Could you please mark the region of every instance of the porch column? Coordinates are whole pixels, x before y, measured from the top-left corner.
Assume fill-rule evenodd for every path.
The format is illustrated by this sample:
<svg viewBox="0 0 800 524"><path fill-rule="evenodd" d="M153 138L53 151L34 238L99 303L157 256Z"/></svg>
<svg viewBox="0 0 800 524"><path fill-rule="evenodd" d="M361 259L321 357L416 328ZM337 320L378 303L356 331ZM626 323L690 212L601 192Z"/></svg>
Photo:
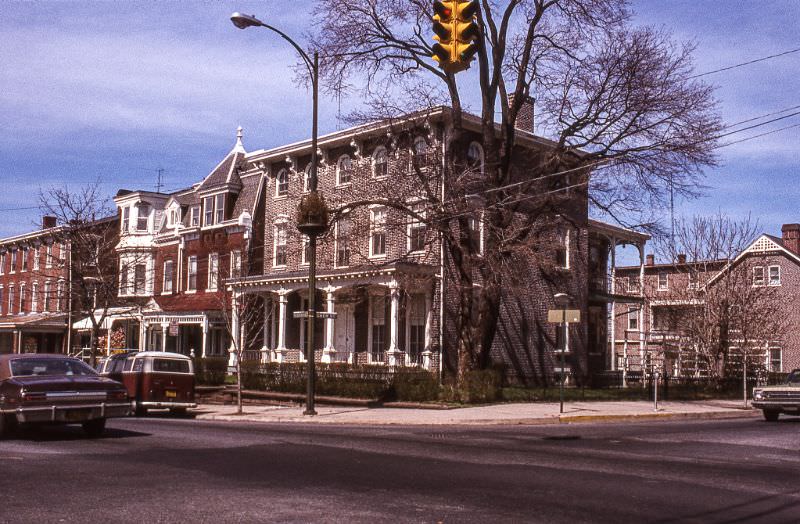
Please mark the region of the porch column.
<svg viewBox="0 0 800 524"><path fill-rule="evenodd" d="M615 257L616 245L616 237L610 237L610 257L611 261L610 268L610 276L609 289L612 296L610 303L610 337L611 341L610 346L610 370L615 372L617 368L616 353L616 300L613 298L616 292L616 261ZM626 365L623 362L623 367ZM623 373L626 371L623 368Z"/></svg>
<svg viewBox="0 0 800 524"><path fill-rule="evenodd" d="M14 333L14 341L16 344L15 352L14 350L13 353L21 354L22 352L22 331L17 329Z"/></svg>
<svg viewBox="0 0 800 524"><path fill-rule="evenodd" d="M208 338L209 326L208 317L204 315L202 326L202 341L201 354L201 358L207 358Z"/></svg>
<svg viewBox="0 0 800 524"><path fill-rule="evenodd" d="M144 318L142 318L140 323L139 330L139 350L144 351L146 347L147 328L146 323Z"/></svg>
<svg viewBox="0 0 800 524"><path fill-rule="evenodd" d="M432 326L433 316L432 305L433 301L432 292L430 293L426 293L425 298L425 310L426 314L425 327L425 345L422 354L423 359L422 362L423 368L430 371L432 362L431 355Z"/></svg>
<svg viewBox="0 0 800 524"><path fill-rule="evenodd" d="M397 366L401 364L401 352L398 347L399 321L399 306L400 292L398 282L393 281L389 284L390 296L390 339L389 348L387 352L389 366Z"/></svg>
<svg viewBox="0 0 800 524"><path fill-rule="evenodd" d="M111 339L113 331L113 321L109 323L109 328L105 331L107 331L106 350L106 356L110 355L111 345Z"/></svg>
<svg viewBox="0 0 800 524"><path fill-rule="evenodd" d="M169 323L163 322L161 324L162 331L161 344L161 351L166 351L168 332L169 334Z"/></svg>
<svg viewBox="0 0 800 524"><path fill-rule="evenodd" d="M239 305L239 294L235 290L232 294L231 306L232 304L231 315L231 328L230 330L231 340L229 348L229 358L228 365L229 371L235 368L237 363L236 360L237 357L236 353L237 349L241 343L239 323L239 313L238 309Z"/></svg>
<svg viewBox="0 0 800 524"><path fill-rule="evenodd" d="M321 362L326 363L330 363L335 359L336 351L334 344L334 327L335 318L327 318L325 323L326 329L326 344L323 350ZM334 313L335 303L335 299L334 294L335 288L329 286L326 288L327 310L328 313Z"/></svg>
<svg viewBox="0 0 800 524"><path fill-rule="evenodd" d="M283 362L285 357L286 350L286 318L288 298L288 290L281 289L278 293L279 306L278 327L278 338L276 350L276 362Z"/></svg>
<svg viewBox="0 0 800 524"><path fill-rule="evenodd" d="M639 296L643 299L640 307L638 316L639 330L640 360L640 367L644 370L646 347L644 316L645 307L644 300L644 287L645 265L645 259L644 244L639 243L637 246L639 253L640 260L639 281Z"/></svg>
<svg viewBox="0 0 800 524"><path fill-rule="evenodd" d="M270 351L268 338L269 332L270 308L270 301L269 294L265 293L262 297L263 307L263 315L262 338L263 340L261 352L261 363L267 363L270 361Z"/></svg>

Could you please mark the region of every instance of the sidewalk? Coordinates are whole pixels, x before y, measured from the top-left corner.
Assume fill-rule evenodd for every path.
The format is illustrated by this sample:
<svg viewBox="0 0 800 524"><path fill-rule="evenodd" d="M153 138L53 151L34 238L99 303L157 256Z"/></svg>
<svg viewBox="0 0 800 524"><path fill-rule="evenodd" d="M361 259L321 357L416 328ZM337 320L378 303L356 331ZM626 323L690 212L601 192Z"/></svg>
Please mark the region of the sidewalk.
<svg viewBox="0 0 800 524"><path fill-rule="evenodd" d="M565 405L565 413L559 416L559 403L534 403L500 404L439 410L412 408L317 406L317 416L303 416L304 407L282 406L244 405L244 415L236 415L236 406L203 404L192 410L198 420L246 421L253 422L368 425L498 425L543 424L691 419L709 419L754 417L760 415L760 410L744 409L741 401L720 400L669 402L660 403L656 412L652 402L637 401L621 402L572 402Z"/></svg>

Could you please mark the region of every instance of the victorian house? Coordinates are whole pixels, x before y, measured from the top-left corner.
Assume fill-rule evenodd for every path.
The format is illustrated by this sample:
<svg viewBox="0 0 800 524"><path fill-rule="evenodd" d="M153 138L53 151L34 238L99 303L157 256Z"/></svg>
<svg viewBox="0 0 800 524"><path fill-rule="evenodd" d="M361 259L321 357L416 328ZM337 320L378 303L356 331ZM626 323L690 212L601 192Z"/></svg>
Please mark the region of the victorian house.
<svg viewBox="0 0 800 524"><path fill-rule="evenodd" d="M459 334L454 330L455 269L441 238L426 228L424 219L431 201L446 201L447 184L457 182L442 176L443 160L453 154L474 176L483 177L484 158L478 118L464 115L465 134L456 144L449 139L452 129L450 109L438 108L394 120L371 123L319 137L318 188L334 211L332 227L320 241L317 259L317 309L336 314L316 322L314 358L324 363L412 365L443 373L454 369ZM554 181L546 190L561 193L561 209L544 224L536 259L520 260L515 283L504 296L491 359L504 365L509 379L529 384L548 379L563 371L583 378L612 364L608 341L610 303L627 298L611 290L609 255L621 243L636 244L642 251L648 236L588 219L585 176L578 174ZM307 323L295 314L308 309L308 241L297 231L295 214L301 198L307 193L312 148L309 140L244 154L241 177L262 178L263 254L246 277L229 282L238 301L255 297L259 319L248 318L250 326L233 331L246 336L247 357L267 362L301 362L311 357L312 348L307 347ZM562 345L556 326L547 323L547 310L554 307L553 295L562 291L571 295L582 322L570 326L567 368L561 371L558 350ZM533 176L526 171L530 158L552 144L522 127L518 131L515 170L521 181ZM461 222L482 257L484 226L479 204ZM402 201L403 206L386 205L387 198Z"/></svg>
<svg viewBox="0 0 800 524"><path fill-rule="evenodd" d="M763 234L730 260L689 260L685 254L678 254L673 262L657 263L653 255L647 255L644 267L619 267L616 272L616 285L621 294L631 297L615 317L614 351L619 369L636 371L657 369L674 376L702 376L707 372L706 365L698 355L688 331L692 329L691 317L701 314L704 305L711 300L720 301L718 287L727 286L731 290L722 292L730 318L726 333L734 359L742 357L736 355L737 345L748 329L757 332L756 347L748 352L748 363L758 365L771 372L785 372L800 367L800 338L797 331L798 297L800 293L800 224L783 224L781 237ZM630 300L641 296L641 302Z"/></svg>
<svg viewBox="0 0 800 524"><path fill-rule="evenodd" d="M227 312L231 300L222 282L245 272L253 239L253 219L262 182L262 177L241 173L245 152L240 128L234 147L216 167L201 181L186 189L172 193L120 190L114 200L119 210L121 237L116 249L119 262L119 294L121 298L138 300L140 305L136 316L138 333L136 347L141 349L175 351L196 356L227 356L230 343Z"/></svg>

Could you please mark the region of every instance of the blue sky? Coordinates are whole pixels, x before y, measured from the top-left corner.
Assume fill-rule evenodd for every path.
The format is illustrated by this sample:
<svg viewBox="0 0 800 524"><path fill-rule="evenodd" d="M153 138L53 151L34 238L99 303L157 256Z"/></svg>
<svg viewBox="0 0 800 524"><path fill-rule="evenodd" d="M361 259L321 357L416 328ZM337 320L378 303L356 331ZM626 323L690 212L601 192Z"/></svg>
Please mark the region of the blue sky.
<svg viewBox="0 0 800 524"><path fill-rule="evenodd" d="M312 2L273 0L265 2L3 2L0 21L0 237L26 232L38 221L38 191L41 186L88 183L100 179L109 196L119 188L155 189L158 168L163 168L165 190L178 189L201 179L233 147L236 127L242 125L247 150L266 148L309 137L310 98L305 88L294 83L292 50L275 36L261 30L238 31L228 22L231 11L251 12L301 39ZM642 0L633 3L638 23L667 27L678 39L696 41L697 72L704 72L800 47L800 1ZM800 221L797 180L799 127L721 149L719 167L707 171L708 196L678 205L679 214L726 212L734 217L752 213L765 231L779 234L781 223ZM800 53L796 53L705 77L716 86L724 121L733 122L800 105L796 81L800 76ZM321 133L342 128L336 116L357 104L359 100L322 98ZM735 136L742 137L800 122L799 116Z"/></svg>

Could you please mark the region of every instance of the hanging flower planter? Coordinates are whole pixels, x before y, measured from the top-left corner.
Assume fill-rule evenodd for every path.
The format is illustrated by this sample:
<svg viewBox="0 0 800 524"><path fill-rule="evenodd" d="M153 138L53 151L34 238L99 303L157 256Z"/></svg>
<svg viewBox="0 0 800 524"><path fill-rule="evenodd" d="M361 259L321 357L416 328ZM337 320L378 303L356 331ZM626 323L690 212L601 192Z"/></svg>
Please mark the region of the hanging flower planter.
<svg viewBox="0 0 800 524"><path fill-rule="evenodd" d="M302 197L297 209L297 227L300 232L309 236L319 236L327 230L329 217L329 210L324 198L319 192L313 191Z"/></svg>

